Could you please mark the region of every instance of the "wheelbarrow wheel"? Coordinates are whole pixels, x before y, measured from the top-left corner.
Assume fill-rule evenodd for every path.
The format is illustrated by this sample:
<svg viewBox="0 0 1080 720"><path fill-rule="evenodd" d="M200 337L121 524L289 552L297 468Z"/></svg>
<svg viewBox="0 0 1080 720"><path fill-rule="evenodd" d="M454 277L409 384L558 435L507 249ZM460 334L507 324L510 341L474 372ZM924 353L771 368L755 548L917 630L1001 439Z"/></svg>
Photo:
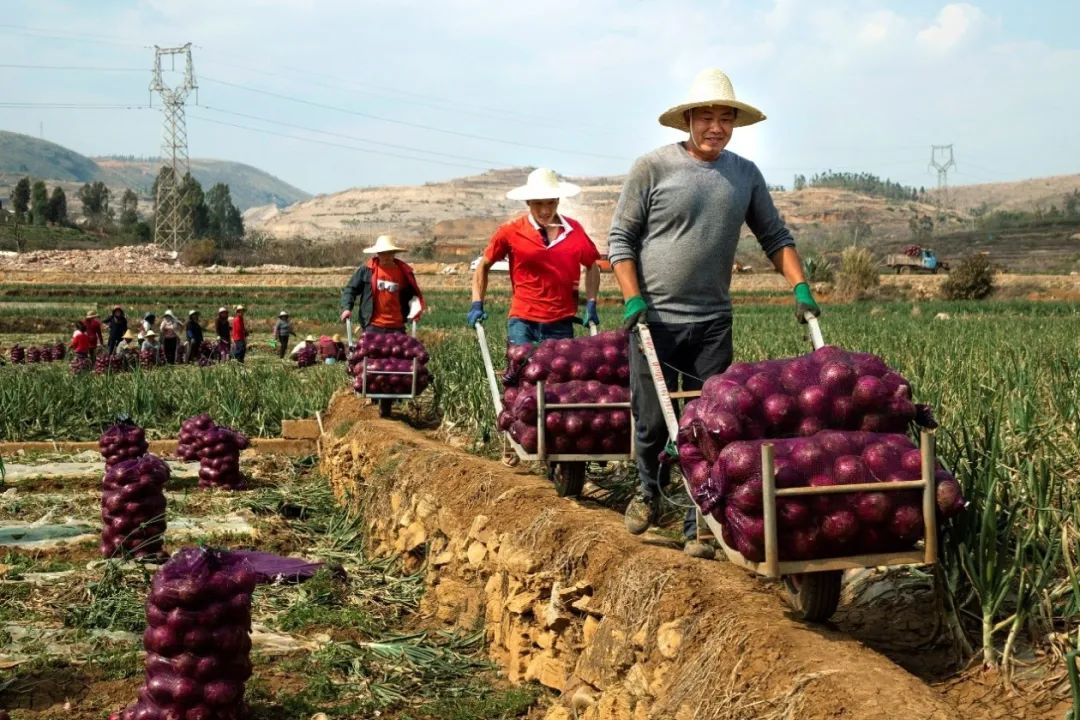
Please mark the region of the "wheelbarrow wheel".
<svg viewBox="0 0 1080 720"><path fill-rule="evenodd" d="M788 593L789 601L798 617L809 622L825 622L833 615L839 604L842 576L842 571L828 571L785 576L784 583Z"/></svg>
<svg viewBox="0 0 1080 720"><path fill-rule="evenodd" d="M554 484L559 497L579 497L584 487L586 472L586 462L561 462L554 463L549 471L549 476Z"/></svg>
<svg viewBox="0 0 1080 720"><path fill-rule="evenodd" d="M384 398L379 400L379 416L383 418L390 417L393 403L393 400Z"/></svg>

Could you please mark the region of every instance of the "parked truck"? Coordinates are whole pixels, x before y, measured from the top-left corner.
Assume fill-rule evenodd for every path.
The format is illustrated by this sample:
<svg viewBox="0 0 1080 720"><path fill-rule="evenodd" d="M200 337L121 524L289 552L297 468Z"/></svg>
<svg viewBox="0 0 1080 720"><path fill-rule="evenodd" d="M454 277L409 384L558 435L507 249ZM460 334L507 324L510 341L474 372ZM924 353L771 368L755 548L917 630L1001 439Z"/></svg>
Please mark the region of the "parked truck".
<svg viewBox="0 0 1080 720"><path fill-rule="evenodd" d="M933 250L916 245L910 245L905 248L903 253L890 254L885 258L884 262L887 267L894 269L897 274L920 273L928 273L935 274L940 271L949 272L948 264L939 260Z"/></svg>

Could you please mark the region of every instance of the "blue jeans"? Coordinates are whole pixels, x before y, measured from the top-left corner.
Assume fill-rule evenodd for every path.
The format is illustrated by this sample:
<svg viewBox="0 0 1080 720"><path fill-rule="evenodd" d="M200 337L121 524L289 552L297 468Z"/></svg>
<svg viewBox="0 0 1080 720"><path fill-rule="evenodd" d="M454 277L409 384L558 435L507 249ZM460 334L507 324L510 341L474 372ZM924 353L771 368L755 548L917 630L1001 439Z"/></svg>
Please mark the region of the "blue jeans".
<svg viewBox="0 0 1080 720"><path fill-rule="evenodd" d="M668 389L674 391L681 373L683 390L700 390L704 380L727 369L733 354L730 316L699 323L676 324L648 323ZM637 333L632 332L630 345L631 393L636 435L635 439L641 495L647 500L655 499L670 482L670 468L660 464L658 457L670 439L649 369L639 345ZM687 539L696 537L696 508L690 507L685 517L683 531Z"/></svg>
<svg viewBox="0 0 1080 720"><path fill-rule="evenodd" d="M232 344L231 352L232 358L241 363L244 363L246 354L246 340L234 340Z"/></svg>
<svg viewBox="0 0 1080 720"><path fill-rule="evenodd" d="M507 332L507 339L510 344L519 344L536 343L549 339L564 339L573 337L573 320L567 319L548 323L544 323L525 320L518 318L512 317L508 319Z"/></svg>

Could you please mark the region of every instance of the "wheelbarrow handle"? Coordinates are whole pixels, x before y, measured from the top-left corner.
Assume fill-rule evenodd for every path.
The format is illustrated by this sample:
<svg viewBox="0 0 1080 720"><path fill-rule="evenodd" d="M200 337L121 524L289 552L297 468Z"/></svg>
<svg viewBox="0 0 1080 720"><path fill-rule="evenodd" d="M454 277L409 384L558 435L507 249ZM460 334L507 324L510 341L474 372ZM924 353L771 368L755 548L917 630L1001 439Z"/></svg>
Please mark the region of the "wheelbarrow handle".
<svg viewBox="0 0 1080 720"><path fill-rule="evenodd" d="M474 324L481 352L486 376L496 415L502 412L503 408L502 400L499 391L493 363L487 341L486 332L481 321Z"/></svg>
<svg viewBox="0 0 1080 720"><path fill-rule="evenodd" d="M352 327L352 322L351 318L347 318L345 322L347 337L348 346L351 350L354 346Z"/></svg>
<svg viewBox="0 0 1080 720"><path fill-rule="evenodd" d="M819 349L825 345L818 318L809 312L806 312L804 317L808 328L812 345L815 350Z"/></svg>
<svg viewBox="0 0 1080 720"><path fill-rule="evenodd" d="M665 424L671 441L676 442L678 434L678 420L664 376L663 372L649 328L644 321L639 321L635 328L639 338L639 346L645 357L646 361L660 405Z"/></svg>

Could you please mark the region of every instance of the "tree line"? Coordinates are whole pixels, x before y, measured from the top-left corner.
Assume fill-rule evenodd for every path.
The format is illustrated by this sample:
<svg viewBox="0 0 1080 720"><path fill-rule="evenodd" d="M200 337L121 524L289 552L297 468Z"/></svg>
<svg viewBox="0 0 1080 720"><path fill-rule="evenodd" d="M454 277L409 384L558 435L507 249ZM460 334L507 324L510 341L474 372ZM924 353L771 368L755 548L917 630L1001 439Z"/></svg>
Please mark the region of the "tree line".
<svg viewBox="0 0 1080 720"><path fill-rule="evenodd" d="M823 173L816 173L809 178L801 174L794 175L793 190L800 190L810 187L822 187L848 190L862 194L904 201L914 201L925 195L925 188L914 188L887 179L883 179L871 173L865 172L856 173L827 170Z"/></svg>
<svg viewBox="0 0 1080 720"><path fill-rule="evenodd" d="M180 183L181 207L190 223L195 239L211 239L218 248L232 248L240 244L244 234L242 214L232 201L229 185L217 182L205 193L197 180L187 172ZM129 187L119 196L119 213L113 205L113 194L103 181L86 182L77 193L87 229L106 234L116 232L135 236L139 241L151 241L153 215L146 219L139 214L137 194ZM71 228L74 224L69 216L67 195L61 186L55 186L50 194L44 181L23 177L13 187L10 198L14 223L44 227L48 225ZM158 212L157 203L159 184L173 182L171 168L162 167L153 185L154 215Z"/></svg>

